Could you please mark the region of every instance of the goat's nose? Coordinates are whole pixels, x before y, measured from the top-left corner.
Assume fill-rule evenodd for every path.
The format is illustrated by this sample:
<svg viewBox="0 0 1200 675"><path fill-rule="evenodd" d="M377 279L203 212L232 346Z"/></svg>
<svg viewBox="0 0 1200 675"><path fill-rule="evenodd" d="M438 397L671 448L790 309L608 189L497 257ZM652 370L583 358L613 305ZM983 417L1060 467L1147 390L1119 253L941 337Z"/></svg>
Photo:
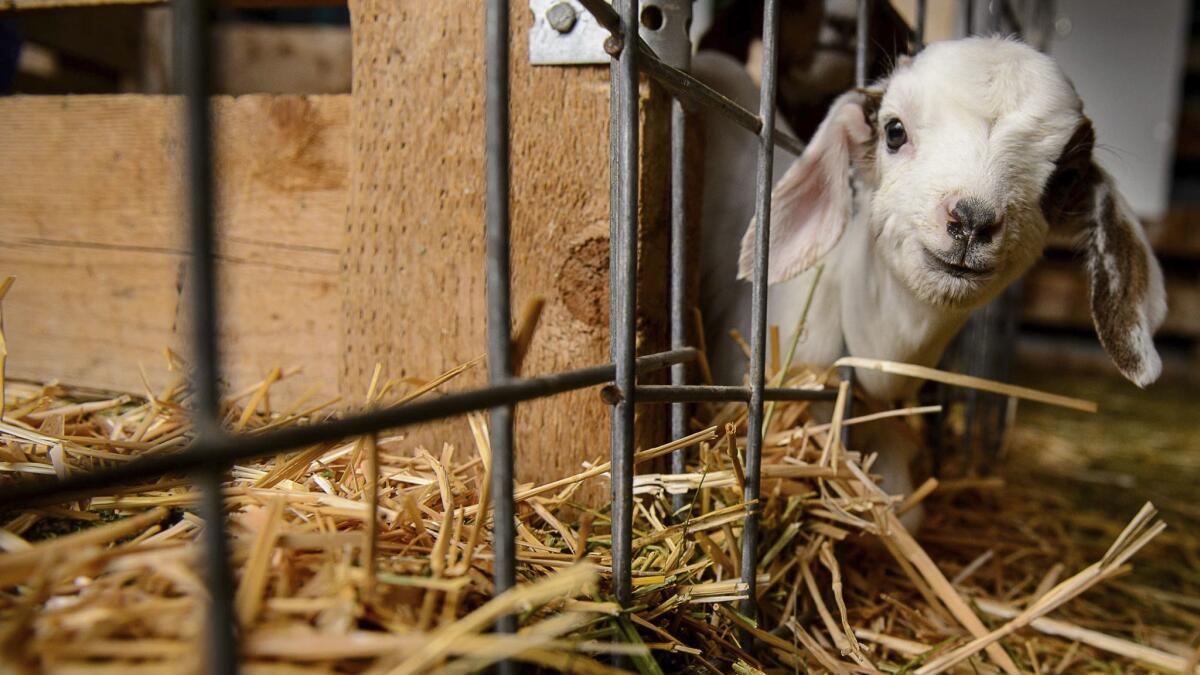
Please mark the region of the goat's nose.
<svg viewBox="0 0 1200 675"><path fill-rule="evenodd" d="M974 240L986 242L991 239L1000 228L1001 224L996 209L986 202L978 198L972 197L965 197L957 200L953 207L948 213L947 230L951 237L957 240Z"/></svg>

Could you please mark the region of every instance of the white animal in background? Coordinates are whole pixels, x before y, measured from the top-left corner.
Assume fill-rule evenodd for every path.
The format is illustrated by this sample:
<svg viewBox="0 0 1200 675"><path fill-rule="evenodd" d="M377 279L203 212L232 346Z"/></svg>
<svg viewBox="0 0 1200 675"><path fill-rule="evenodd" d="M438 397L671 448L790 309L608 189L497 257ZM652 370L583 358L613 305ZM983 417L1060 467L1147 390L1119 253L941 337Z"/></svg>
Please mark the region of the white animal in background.
<svg viewBox="0 0 1200 675"><path fill-rule="evenodd" d="M915 58L903 58L887 79L838 97L799 159L777 150L771 217L768 322L779 326L787 345L820 261L825 267L795 361L827 366L843 354L934 366L971 312L995 297L1041 257L1050 230L1079 235L1089 275L1091 308L1100 341L1121 373L1141 387L1156 380L1162 367L1151 337L1167 312L1162 274L1140 225L1108 175L1093 160L1094 132L1071 83L1051 58L1013 39L971 38L930 45ZM732 327L749 336L753 235L755 144L750 136L713 112L703 115L706 151L702 225L702 304L714 376L722 383L742 383L747 359L727 335ZM866 426L855 444L879 453L885 488L895 493L912 489L906 466L916 443L879 424ZM722 55L701 52L692 63L697 76L751 110L757 110L758 91L740 63ZM919 381L860 369L856 377L870 397L886 403L913 397Z"/></svg>

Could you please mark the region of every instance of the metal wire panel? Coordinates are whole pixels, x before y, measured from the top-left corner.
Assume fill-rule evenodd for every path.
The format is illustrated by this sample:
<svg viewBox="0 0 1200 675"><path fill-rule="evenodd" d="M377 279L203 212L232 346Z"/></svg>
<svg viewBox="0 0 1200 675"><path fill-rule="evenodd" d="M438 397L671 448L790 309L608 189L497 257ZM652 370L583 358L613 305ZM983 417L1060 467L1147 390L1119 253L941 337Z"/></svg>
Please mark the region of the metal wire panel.
<svg viewBox="0 0 1200 675"><path fill-rule="evenodd" d="M685 72L662 62L644 42L639 39L635 42L639 55L639 68L673 94L692 107L703 107L718 112L734 123L755 134L759 134L762 126L762 119L732 100ZM620 20L615 10L603 0L577 0L619 41L623 36ZM775 143L795 155L803 153L804 144L788 133L776 129L774 136Z"/></svg>
<svg viewBox="0 0 1200 675"><path fill-rule="evenodd" d="M760 472L765 400L832 400L835 391L765 388L766 316L773 152L777 144L799 153L804 145L775 129L779 0L765 0L762 86L759 111L756 116L679 70L661 62L637 36L639 0L617 0L615 9L597 0L581 0L613 34L611 154L611 364L529 379L515 378L511 366L511 303L509 257L509 1L488 0L486 7L486 209L489 387L309 426L279 430L251 437L227 435L220 427L219 359L213 225L208 8L207 0L180 0L176 14L180 80L187 118L188 217L191 236L191 275L197 437L188 449L173 455L148 457L113 468L64 480L17 485L0 496L0 508L69 499L172 472L194 472L203 487L209 591L213 600L209 614L210 664L215 672L236 672L237 645L220 486L225 470L235 462L326 441L490 408L496 548L496 592L513 587L516 564L513 489L513 405L517 402L612 381L612 549L614 594L623 605L631 601L634 408L638 403L670 402L670 432L677 438L686 434L686 401L745 401L749 407L745 500L750 505L742 536L742 571L748 596L742 611L755 617ZM686 155L684 101L717 110L758 136L750 375L749 387L702 387L687 384L683 364L697 355L686 346ZM672 93L670 310L672 351L636 358L639 72L642 66ZM869 4L860 0L856 69L858 86L865 84ZM638 372L671 366L670 386L636 386ZM503 632L515 631L515 617L505 617L498 626ZM683 471L685 456L677 452L672 461L675 471ZM925 2L918 2L918 23L923 25Z"/></svg>

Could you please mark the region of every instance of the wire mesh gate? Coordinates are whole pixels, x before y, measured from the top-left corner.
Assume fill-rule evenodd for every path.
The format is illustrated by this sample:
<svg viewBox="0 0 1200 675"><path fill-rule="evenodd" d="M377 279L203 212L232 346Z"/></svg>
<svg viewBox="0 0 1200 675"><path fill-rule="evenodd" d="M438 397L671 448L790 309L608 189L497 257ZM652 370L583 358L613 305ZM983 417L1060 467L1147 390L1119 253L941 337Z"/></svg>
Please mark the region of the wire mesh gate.
<svg viewBox="0 0 1200 675"><path fill-rule="evenodd" d="M670 402L670 432L676 439L686 435L686 401L743 401L749 406L744 500L749 507L743 526L741 565L745 615L755 616L759 492L764 406L766 400L832 400L837 391L765 387L767 269L770 223L773 149L777 145L799 155L804 144L774 128L780 0L764 0L761 102L757 116L679 69L664 64L637 35L639 0L580 0L612 35L604 46L611 57L611 225L610 282L612 363L533 378L514 377L510 360L509 182L509 1L486 1L485 206L489 386L432 400L354 415L314 425L276 430L252 437L231 434L221 428L211 129L210 9L208 0L178 0L173 7L178 85L184 99L192 303L193 388L197 435L189 447L175 454L145 457L122 465L54 481L35 481L11 486L0 498L0 510L63 501L170 473L191 473L202 488L207 584L211 599L208 615L209 665L214 672L237 672L237 636L221 489L222 478L234 463L321 442L490 409L496 589L500 593L515 585L516 558L513 487L513 407L516 403L610 382L612 478L612 580L617 601L628 606L631 596L634 436L634 405ZM757 136L756 215L758 226L754 249L750 375L748 387L687 385L684 365L698 356L685 342L685 103L716 110ZM671 93L670 351L636 356L635 307L637 246L639 74L645 72ZM858 86L864 86L870 0L859 0L855 72ZM670 367L671 385L637 385L637 374ZM921 44L926 2L917 1L916 43ZM501 632L516 632L515 616L507 616L496 627ZM674 472L684 470L685 455L678 449L671 459ZM998 1L988 7L998 27Z"/></svg>

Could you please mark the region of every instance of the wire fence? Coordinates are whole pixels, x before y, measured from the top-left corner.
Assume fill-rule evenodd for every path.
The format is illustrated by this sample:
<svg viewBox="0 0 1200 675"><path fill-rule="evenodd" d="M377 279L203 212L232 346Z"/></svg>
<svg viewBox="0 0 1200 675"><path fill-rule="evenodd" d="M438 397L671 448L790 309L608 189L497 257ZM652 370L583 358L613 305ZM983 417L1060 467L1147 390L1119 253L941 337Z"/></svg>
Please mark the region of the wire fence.
<svg viewBox="0 0 1200 675"><path fill-rule="evenodd" d="M187 217L190 233L190 269L194 404L197 436L187 448L175 454L143 457L122 465L54 481L33 481L10 486L0 497L0 509L68 501L167 474L190 473L202 489L207 581L211 602L208 615L209 665L214 672L236 673L238 648L221 483L235 463L300 447L483 410L490 410L496 593L513 588L516 576L515 507L513 497L513 411L520 402L608 383L604 398L612 404L611 430L612 538L612 591L621 604L631 603L631 581L635 405L669 402L669 431L676 439L686 435L686 402L737 401L749 405L744 500L748 507L741 540L742 613L756 617L760 472L765 400L834 400L837 390L766 388L767 288L773 154L776 145L799 155L804 144L774 127L779 43L779 0L764 0L761 94L758 114L748 111L682 70L665 64L638 36L639 0L579 0L612 35L605 45L611 56L611 363L538 377L515 377L512 367L509 226L509 0L487 0L485 85L486 257L489 382L486 387L305 426L279 429L251 436L231 434L220 425L218 322L215 258L211 116L210 6L206 0L178 0L174 5L178 85L185 101ZM685 202L687 181L685 106L713 109L757 136L757 160L749 386L705 386L688 384L685 365L698 355L687 343ZM670 144L670 351L636 356L639 75L645 73L672 94ZM858 0L857 86L865 85L870 0ZM670 367L670 385L638 385L638 375ZM922 41L926 2L917 2L916 42ZM498 632L515 633L516 617L507 615L497 625ZM681 449L672 456L672 469L682 473L687 459Z"/></svg>

